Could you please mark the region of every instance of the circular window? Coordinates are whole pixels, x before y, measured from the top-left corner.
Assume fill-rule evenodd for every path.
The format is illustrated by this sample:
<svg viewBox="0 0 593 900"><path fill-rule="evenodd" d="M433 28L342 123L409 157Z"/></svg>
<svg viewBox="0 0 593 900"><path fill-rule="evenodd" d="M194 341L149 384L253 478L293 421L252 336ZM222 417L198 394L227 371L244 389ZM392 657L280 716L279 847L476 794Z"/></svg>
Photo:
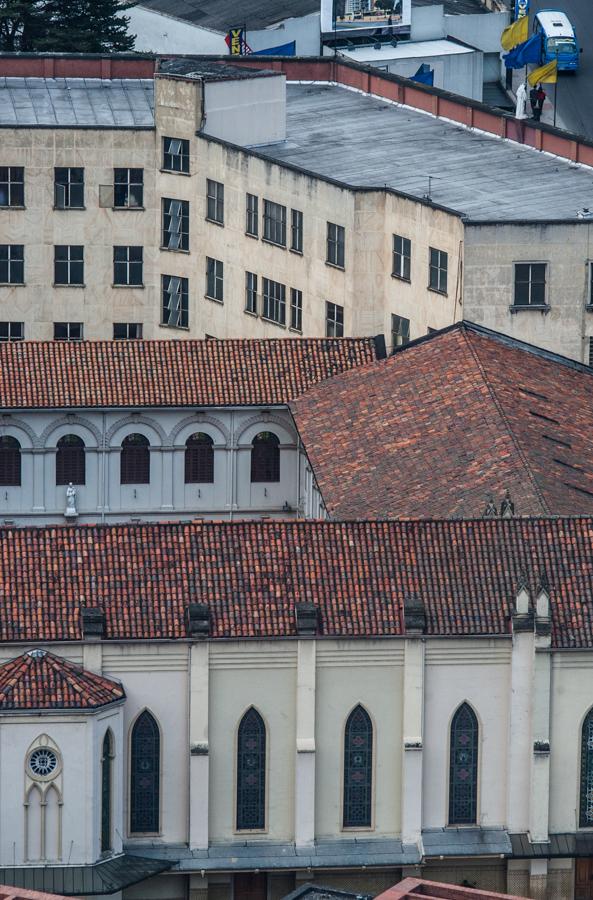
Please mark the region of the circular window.
<svg viewBox="0 0 593 900"><path fill-rule="evenodd" d="M33 751L29 758L29 766L33 774L39 777L46 777L50 775L56 770L58 763L56 754L51 750L47 748L40 748Z"/></svg>

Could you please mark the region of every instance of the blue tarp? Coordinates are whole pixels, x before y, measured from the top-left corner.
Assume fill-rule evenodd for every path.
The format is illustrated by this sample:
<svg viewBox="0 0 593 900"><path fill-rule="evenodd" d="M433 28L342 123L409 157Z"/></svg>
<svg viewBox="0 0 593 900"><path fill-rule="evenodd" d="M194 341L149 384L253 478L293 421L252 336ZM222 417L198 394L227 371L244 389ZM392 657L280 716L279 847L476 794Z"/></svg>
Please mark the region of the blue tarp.
<svg viewBox="0 0 593 900"><path fill-rule="evenodd" d="M293 41L282 45L261 50L253 51L251 55L267 55L290 56L296 56L296 42Z"/></svg>

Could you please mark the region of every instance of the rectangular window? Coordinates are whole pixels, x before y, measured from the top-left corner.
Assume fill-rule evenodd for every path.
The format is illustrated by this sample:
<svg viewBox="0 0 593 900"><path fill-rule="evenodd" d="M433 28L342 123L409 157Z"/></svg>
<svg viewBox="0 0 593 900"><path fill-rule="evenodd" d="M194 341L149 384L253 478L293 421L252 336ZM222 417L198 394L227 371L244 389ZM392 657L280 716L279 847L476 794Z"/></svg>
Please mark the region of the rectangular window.
<svg viewBox="0 0 593 900"><path fill-rule="evenodd" d="M429 288L440 293L447 293L448 253L431 247L429 250Z"/></svg>
<svg viewBox="0 0 593 900"><path fill-rule="evenodd" d="M189 140L167 137L163 137L163 169L172 172L189 173L189 153L190 147Z"/></svg>
<svg viewBox="0 0 593 900"><path fill-rule="evenodd" d="M78 167L56 167L54 170L54 204L56 209L61 209L84 208L84 168Z"/></svg>
<svg viewBox="0 0 593 900"><path fill-rule="evenodd" d="M54 322L54 340L59 341L81 341L83 338L83 323L77 322Z"/></svg>
<svg viewBox="0 0 593 900"><path fill-rule="evenodd" d="M113 323L113 340L123 340L142 339L142 331L143 327L141 323Z"/></svg>
<svg viewBox="0 0 593 900"><path fill-rule="evenodd" d="M392 265L392 275L403 280L410 281L411 265L411 240L395 234L393 236Z"/></svg>
<svg viewBox="0 0 593 900"><path fill-rule="evenodd" d="M328 222L327 225L327 255L326 262L340 268L344 268L345 260L345 231L344 227Z"/></svg>
<svg viewBox="0 0 593 900"><path fill-rule="evenodd" d="M257 300L258 278L256 274L250 272L246 272L246 301L245 310L250 313L257 314Z"/></svg>
<svg viewBox="0 0 593 900"><path fill-rule="evenodd" d="M0 167L0 207L20 207L24 206L24 167L8 166L10 167Z"/></svg>
<svg viewBox="0 0 593 900"><path fill-rule="evenodd" d="M162 305L161 324L170 327L188 328L188 279L170 275L162 275Z"/></svg>
<svg viewBox="0 0 593 900"><path fill-rule="evenodd" d="M163 198L162 203L162 248L168 250L178 250L189 251L189 201Z"/></svg>
<svg viewBox="0 0 593 900"><path fill-rule="evenodd" d="M0 245L0 284L24 284L24 245Z"/></svg>
<svg viewBox="0 0 593 900"><path fill-rule="evenodd" d="M263 230L263 236L264 240L277 245L286 247L286 207L264 199Z"/></svg>
<svg viewBox="0 0 593 900"><path fill-rule="evenodd" d="M303 253L303 212L292 208L291 213L291 250L299 253Z"/></svg>
<svg viewBox="0 0 593 900"><path fill-rule="evenodd" d="M206 218L210 221L220 224L224 224L224 184L208 179L207 180L207 214Z"/></svg>
<svg viewBox="0 0 593 900"><path fill-rule="evenodd" d="M546 306L546 277L547 263L515 263L514 270L514 306Z"/></svg>
<svg viewBox="0 0 593 900"><path fill-rule="evenodd" d="M246 234L257 237L258 233L259 206L258 197L252 194L246 193Z"/></svg>
<svg viewBox="0 0 593 900"><path fill-rule="evenodd" d="M223 289L223 262L207 257L206 260L206 296L211 299L222 302L224 298Z"/></svg>
<svg viewBox="0 0 593 900"><path fill-rule="evenodd" d="M292 288L291 287L290 318L290 327L294 330L301 332L302 330L302 291Z"/></svg>
<svg viewBox="0 0 593 900"><path fill-rule="evenodd" d="M587 307L593 307L593 262L588 262L589 272L589 283L587 303Z"/></svg>
<svg viewBox="0 0 593 900"><path fill-rule="evenodd" d="M409 342L410 338L410 320L398 315L392 314L391 319L392 343L392 348L395 349L396 347L403 346Z"/></svg>
<svg viewBox="0 0 593 900"><path fill-rule="evenodd" d="M6 321L4 322L0 322L0 342L17 341L24 340L24 322L10 322Z"/></svg>
<svg viewBox="0 0 593 900"><path fill-rule="evenodd" d="M286 292L285 285L274 281L270 279L263 278L263 317L284 326L285 322L285 304Z"/></svg>
<svg viewBox="0 0 593 900"><path fill-rule="evenodd" d="M73 285L82 286L84 283L84 247L79 245L56 245L54 248L54 283L57 285Z"/></svg>
<svg viewBox="0 0 593 900"><path fill-rule="evenodd" d="M143 208L143 168L114 168L114 207L119 209L124 208Z"/></svg>
<svg viewBox="0 0 593 900"><path fill-rule="evenodd" d="M344 333L344 312L343 307L332 303L326 302L326 337L343 337Z"/></svg>
<svg viewBox="0 0 593 900"><path fill-rule="evenodd" d="M589 356L588 365L593 368L593 337L589 337Z"/></svg>
<svg viewBox="0 0 593 900"><path fill-rule="evenodd" d="M113 281L114 285L123 286L141 286L143 283L143 246L113 246Z"/></svg>

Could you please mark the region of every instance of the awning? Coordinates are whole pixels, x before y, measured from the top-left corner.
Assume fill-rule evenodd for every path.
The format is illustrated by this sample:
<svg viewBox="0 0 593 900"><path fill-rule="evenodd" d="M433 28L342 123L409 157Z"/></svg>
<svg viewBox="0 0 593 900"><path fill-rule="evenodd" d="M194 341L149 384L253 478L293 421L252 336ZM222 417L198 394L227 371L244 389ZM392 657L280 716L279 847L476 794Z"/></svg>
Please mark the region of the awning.
<svg viewBox="0 0 593 900"><path fill-rule="evenodd" d="M173 863L165 860L152 859L126 854L122 854L87 866L68 866L52 865L6 868L0 868L0 883L15 887L70 896L111 894L170 869Z"/></svg>

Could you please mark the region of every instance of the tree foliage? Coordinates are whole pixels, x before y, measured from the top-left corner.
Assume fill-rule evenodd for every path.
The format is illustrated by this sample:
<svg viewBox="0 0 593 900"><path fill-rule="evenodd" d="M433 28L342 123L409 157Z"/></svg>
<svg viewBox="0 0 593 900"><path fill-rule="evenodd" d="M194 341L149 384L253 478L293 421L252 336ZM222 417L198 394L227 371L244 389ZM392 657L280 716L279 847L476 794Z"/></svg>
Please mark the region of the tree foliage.
<svg viewBox="0 0 593 900"><path fill-rule="evenodd" d="M133 49L135 36L128 33L129 19L119 13L136 4L131 2L122 4L117 0L0 0L0 50L15 52L67 52L94 53L128 51Z"/></svg>

